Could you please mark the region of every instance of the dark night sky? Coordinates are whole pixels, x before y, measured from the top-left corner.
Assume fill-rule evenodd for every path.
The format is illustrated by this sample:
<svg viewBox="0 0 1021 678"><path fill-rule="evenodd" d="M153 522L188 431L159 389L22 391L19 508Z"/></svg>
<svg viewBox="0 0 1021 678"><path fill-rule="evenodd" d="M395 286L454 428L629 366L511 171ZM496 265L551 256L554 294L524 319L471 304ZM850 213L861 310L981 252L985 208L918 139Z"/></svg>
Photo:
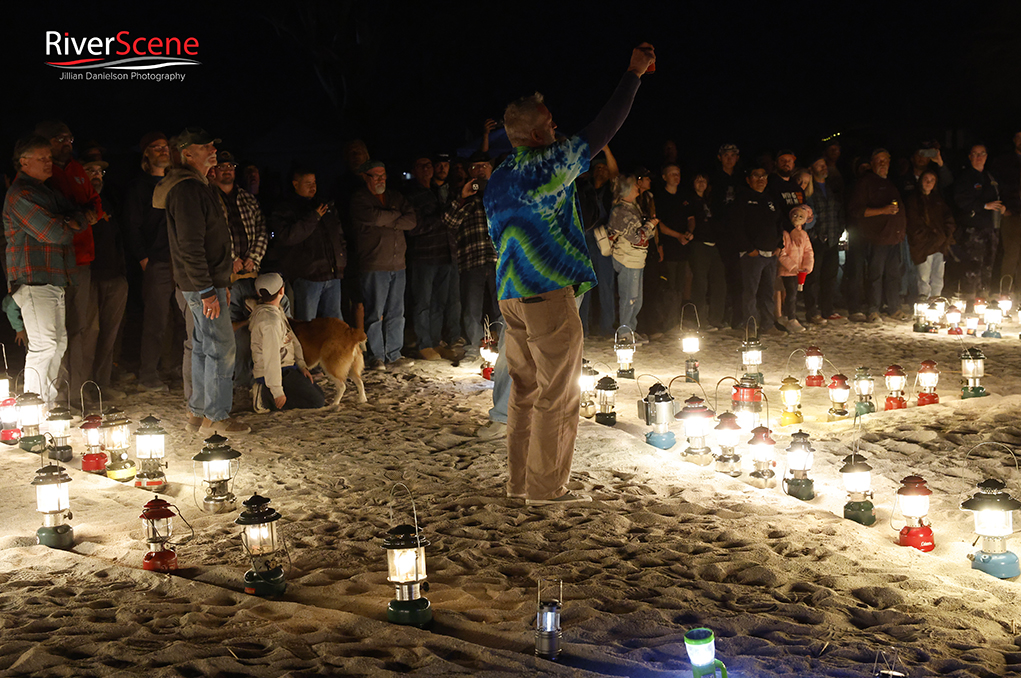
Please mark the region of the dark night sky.
<svg viewBox="0 0 1021 678"><path fill-rule="evenodd" d="M722 140L734 139L746 152L787 146L805 150L821 137L841 130L846 148L880 143L899 149L923 135L954 145L985 136L996 149L1006 142L1021 111L1021 76L1020 3L843 3L817 2L618 3L629 12L599 14L592 3L517 3L513 22L504 3L377 2L272 3L259 12L252 3L157 4L153 3L82 3L22 4L3 30L6 113L0 138L7 145L39 119L57 116L70 124L79 142L96 138L134 170L139 136L153 127L172 133L189 124L202 125L238 154L282 169L295 160L316 162L325 174L338 164L335 151L348 138L362 136L375 156L400 163L415 152L463 147L466 133L477 134L485 117L500 117L508 100L536 89L542 91L562 131L571 133L590 121L626 67L631 47L646 38L657 46L658 70L644 81L631 116L613 143L625 166L654 162L663 139L676 138L683 157L695 166L706 163ZM65 30L75 36L111 36L124 29L135 35L197 37L201 66L178 69L188 75L184 83L60 82L60 72L45 65L44 31Z"/></svg>

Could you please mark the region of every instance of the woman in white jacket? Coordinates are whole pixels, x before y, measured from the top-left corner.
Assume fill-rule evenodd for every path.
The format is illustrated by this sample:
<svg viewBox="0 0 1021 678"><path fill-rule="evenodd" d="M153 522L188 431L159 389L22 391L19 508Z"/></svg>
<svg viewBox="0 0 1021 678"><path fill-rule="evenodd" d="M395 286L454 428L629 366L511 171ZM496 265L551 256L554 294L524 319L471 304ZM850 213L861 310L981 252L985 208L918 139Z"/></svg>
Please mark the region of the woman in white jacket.
<svg viewBox="0 0 1021 678"><path fill-rule="evenodd" d="M649 241L654 236L658 219L646 220L635 202L640 192L636 179L633 175L619 175L615 181L614 190L614 204L609 217L608 232L613 242L612 256L614 269L617 273L620 325L635 329L638 314L642 307L643 293L643 276ZM635 334L642 341L648 341L647 336Z"/></svg>
<svg viewBox="0 0 1021 678"><path fill-rule="evenodd" d="M253 387L253 409L259 414L275 409L319 408L325 406L325 397L320 387L315 384L304 360L301 345L291 329L286 316L279 303L284 294L283 278L277 273L265 273L256 278L255 287L260 300L250 315L249 324L255 383Z"/></svg>

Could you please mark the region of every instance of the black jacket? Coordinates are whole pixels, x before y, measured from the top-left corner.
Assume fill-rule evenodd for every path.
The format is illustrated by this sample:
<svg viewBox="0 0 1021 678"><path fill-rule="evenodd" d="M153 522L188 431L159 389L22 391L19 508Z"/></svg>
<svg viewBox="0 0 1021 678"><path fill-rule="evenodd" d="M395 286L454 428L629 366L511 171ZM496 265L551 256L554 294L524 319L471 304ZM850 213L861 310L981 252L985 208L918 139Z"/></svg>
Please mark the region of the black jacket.
<svg viewBox="0 0 1021 678"><path fill-rule="evenodd" d="M280 202L269 219L268 225L272 239L263 269L279 272L287 280L302 279L319 282L342 278L347 261L346 244L336 207L332 205L321 218L316 211L321 203L318 199L293 195L288 199Z"/></svg>
<svg viewBox="0 0 1021 678"><path fill-rule="evenodd" d="M728 224L733 231L734 243L738 250L744 252L752 250L773 251L782 247L783 241L783 227L784 221L782 211L786 205L778 205L776 197L768 188L760 194L748 187L739 193L729 212Z"/></svg>
<svg viewBox="0 0 1021 678"><path fill-rule="evenodd" d="M137 261L148 259L159 262L169 262L171 257L167 231L166 210L153 208L153 192L162 177L142 173L131 183L125 193L122 215L127 251Z"/></svg>

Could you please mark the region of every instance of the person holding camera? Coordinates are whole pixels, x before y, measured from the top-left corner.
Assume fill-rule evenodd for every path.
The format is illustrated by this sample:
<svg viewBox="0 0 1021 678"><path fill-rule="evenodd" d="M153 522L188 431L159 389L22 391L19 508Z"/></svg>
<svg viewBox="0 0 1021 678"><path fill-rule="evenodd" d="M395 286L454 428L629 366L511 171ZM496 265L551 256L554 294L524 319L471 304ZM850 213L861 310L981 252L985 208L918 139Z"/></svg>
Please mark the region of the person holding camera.
<svg viewBox="0 0 1021 678"><path fill-rule="evenodd" d="M469 178L460 189L460 195L449 203L442 217L443 223L456 234L458 264L460 279L463 336L466 340L465 350L466 354L465 360L472 361L479 357L479 349L484 333L482 325L486 298L490 299L492 312L490 316L490 322L496 322L501 316L496 294L496 252L489 234L489 224L483 201L486 185L493 169L488 153L478 151L469 156Z"/></svg>

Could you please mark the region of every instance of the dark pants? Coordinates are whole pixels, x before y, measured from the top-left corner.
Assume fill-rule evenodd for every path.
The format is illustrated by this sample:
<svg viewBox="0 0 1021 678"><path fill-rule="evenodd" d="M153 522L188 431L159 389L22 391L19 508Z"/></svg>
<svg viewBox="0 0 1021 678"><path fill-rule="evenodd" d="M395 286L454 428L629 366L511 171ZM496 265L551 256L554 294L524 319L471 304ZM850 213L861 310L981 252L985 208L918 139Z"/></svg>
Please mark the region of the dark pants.
<svg viewBox="0 0 1021 678"><path fill-rule="evenodd" d="M176 290L170 262L160 262L150 259L143 273L143 300L144 306L141 337L140 364L138 376L139 381L149 381L158 379L158 362L164 346L171 305Z"/></svg>
<svg viewBox="0 0 1021 678"><path fill-rule="evenodd" d="M723 266L726 283L726 297L724 313L725 322L729 321L733 329L740 329L747 318L742 319L743 309L743 280L741 258L738 251L733 248L717 245Z"/></svg>
<svg viewBox="0 0 1021 678"><path fill-rule="evenodd" d="M443 329L443 338L449 345L453 345L462 335L461 326L461 315L460 276L458 266L455 261L451 266L451 270L446 299L443 303L445 307Z"/></svg>
<svg viewBox="0 0 1021 678"><path fill-rule="evenodd" d="M774 281L777 276L777 257L751 256L745 255L740 258L742 276L744 319L742 326L747 323L749 318L755 318L759 331L773 326L775 322L773 294Z"/></svg>
<svg viewBox="0 0 1021 678"><path fill-rule="evenodd" d="M483 336L483 317L486 297L490 297L494 315L489 318L490 322L494 323L502 317L496 295L496 275L495 264L487 264L460 272L462 317L463 330L466 341L465 351L470 355L477 355Z"/></svg>
<svg viewBox="0 0 1021 678"><path fill-rule="evenodd" d="M322 408L325 404L325 397L321 388L302 373L300 369L295 366L282 369L282 384L286 398L283 410ZM261 392L264 406L271 410L276 410L274 397L268 388L263 388ZM264 383L263 379L259 378L260 383Z"/></svg>
<svg viewBox="0 0 1021 678"><path fill-rule="evenodd" d="M967 294L971 295L984 294L992 291L992 270L999 239L997 231L990 229L965 228L957 248L957 252L960 259L963 281L962 289Z"/></svg>
<svg viewBox="0 0 1021 678"><path fill-rule="evenodd" d="M879 312L882 299L898 299L902 269L900 244L880 245L866 241L859 236L851 241L852 251L851 255L848 308L851 313L862 313L869 314ZM898 308L890 308L891 313Z"/></svg>
<svg viewBox="0 0 1021 678"><path fill-rule="evenodd" d="M689 262L692 274L691 301L695 304L700 322L709 326L721 327L725 325L724 314L729 288L723 263L718 248L701 242L692 241L689 245Z"/></svg>
<svg viewBox="0 0 1021 678"><path fill-rule="evenodd" d="M820 316L825 318L833 314L839 264L839 243L828 244L818 240L811 239L815 263L812 273L807 276L803 290L807 317Z"/></svg>
<svg viewBox="0 0 1021 678"><path fill-rule="evenodd" d="M124 276L104 280L92 279L93 306L97 309L98 331L95 344L93 370L95 381L104 388L110 385L116 345L127 302L128 292L128 283Z"/></svg>
<svg viewBox="0 0 1021 678"><path fill-rule="evenodd" d="M599 314L599 332L601 336L610 337L614 335L616 325L615 321L616 303L616 275L613 265L612 257L601 254L592 231L586 232L586 240L597 281L595 292L598 298ZM591 289L585 296L580 309L581 316L586 335L589 331L589 319L593 293Z"/></svg>
<svg viewBox="0 0 1021 678"><path fill-rule="evenodd" d="M670 332L680 327L681 311L684 301L683 297L687 262L667 260L659 264L664 278L661 290L663 326L664 331ZM685 319L690 326L694 327L695 321L694 314L689 312ZM699 310L699 317L701 321L706 322Z"/></svg>
<svg viewBox="0 0 1021 678"><path fill-rule="evenodd" d="M443 264L413 262L410 271L411 280L412 322L419 350L438 347L442 337L445 316L450 314L449 297L449 289L456 270L455 266L449 263Z"/></svg>
<svg viewBox="0 0 1021 678"><path fill-rule="evenodd" d="M798 291L797 288L797 275L792 276L782 276L781 279L785 294L781 310L784 318L789 319L795 319L796 315Z"/></svg>
<svg viewBox="0 0 1021 678"><path fill-rule="evenodd" d="M67 342L67 348L62 359L58 376L58 389L63 401L67 387L77 403L83 382L93 379L94 349L97 331L97 325L95 308L92 303L91 271L88 265L78 266L72 270L71 284L65 289L65 303Z"/></svg>

